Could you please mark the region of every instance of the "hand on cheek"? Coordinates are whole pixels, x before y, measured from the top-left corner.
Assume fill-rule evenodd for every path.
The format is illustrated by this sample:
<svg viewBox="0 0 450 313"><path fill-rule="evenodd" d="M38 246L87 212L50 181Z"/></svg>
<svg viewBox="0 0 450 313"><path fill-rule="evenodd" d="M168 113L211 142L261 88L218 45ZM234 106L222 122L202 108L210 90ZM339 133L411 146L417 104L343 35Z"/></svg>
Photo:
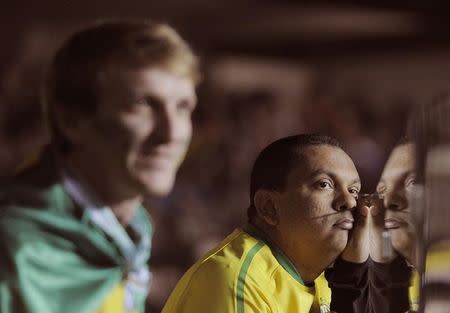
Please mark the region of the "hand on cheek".
<svg viewBox="0 0 450 313"><path fill-rule="evenodd" d="M354 222L353 228L350 232L348 243L341 256L341 258L347 261L355 263L363 263L368 259L369 255L369 224L370 218L369 209L365 201L358 201L357 206L353 212Z"/></svg>

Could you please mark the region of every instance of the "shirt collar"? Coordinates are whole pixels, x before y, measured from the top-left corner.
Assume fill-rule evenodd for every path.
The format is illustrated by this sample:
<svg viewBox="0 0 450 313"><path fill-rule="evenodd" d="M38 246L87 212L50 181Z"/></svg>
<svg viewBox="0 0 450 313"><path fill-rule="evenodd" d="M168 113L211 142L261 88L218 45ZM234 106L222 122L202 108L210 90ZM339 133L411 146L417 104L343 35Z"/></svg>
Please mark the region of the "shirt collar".
<svg viewBox="0 0 450 313"><path fill-rule="evenodd" d="M298 271L291 261L275 243L260 229L256 226L251 223L247 223L244 227L244 231L256 238L262 241L271 249L272 253L282 267L297 281L304 286L311 287L310 285L305 284Z"/></svg>
<svg viewBox="0 0 450 313"><path fill-rule="evenodd" d="M98 208L102 207L100 202L95 195L95 193L86 185L88 184L83 184L81 180L77 178L73 171L66 168L61 169L61 174L63 185L69 195L82 209L87 207L94 208Z"/></svg>
<svg viewBox="0 0 450 313"><path fill-rule="evenodd" d="M61 174L63 185L69 195L82 210L82 220L91 222L99 228L110 237L111 237L129 263L135 263L127 265L133 267L146 262L150 254L152 230L151 224L144 223L146 218L142 207L137 208L136 212L129 225L139 236L141 240L135 244L117 219L111 208L105 205L96 197L94 192L87 184L83 184L82 180L78 179L72 170L63 167Z"/></svg>

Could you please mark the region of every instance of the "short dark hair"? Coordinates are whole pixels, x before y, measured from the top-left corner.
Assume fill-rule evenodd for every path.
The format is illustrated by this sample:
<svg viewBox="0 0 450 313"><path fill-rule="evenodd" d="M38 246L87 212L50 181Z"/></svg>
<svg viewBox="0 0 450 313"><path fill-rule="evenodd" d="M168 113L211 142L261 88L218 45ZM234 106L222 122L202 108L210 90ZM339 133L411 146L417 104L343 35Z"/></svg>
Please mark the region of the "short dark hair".
<svg viewBox="0 0 450 313"><path fill-rule="evenodd" d="M70 145L57 126L55 114L55 110L62 110L73 114L90 115L96 113L97 93L100 82L112 71L119 69L125 69L155 65L178 75L191 78L196 84L200 78L198 60L189 46L178 34L174 29L167 25L143 20L117 20L97 23L72 35L57 52L49 68L46 81L43 90L43 102L47 115L53 141L62 152L68 152Z"/></svg>
<svg viewBox="0 0 450 313"><path fill-rule="evenodd" d="M251 173L250 188L250 205L247 212L248 218L251 221L256 214L256 209L254 205L254 197L257 191L261 189L282 191L285 186L286 180L289 173L294 168L301 156L304 149L309 146L318 145L327 145L336 147L342 149L340 143L334 138L329 136L318 134L300 134L279 139L275 141L262 150L255 162Z"/></svg>

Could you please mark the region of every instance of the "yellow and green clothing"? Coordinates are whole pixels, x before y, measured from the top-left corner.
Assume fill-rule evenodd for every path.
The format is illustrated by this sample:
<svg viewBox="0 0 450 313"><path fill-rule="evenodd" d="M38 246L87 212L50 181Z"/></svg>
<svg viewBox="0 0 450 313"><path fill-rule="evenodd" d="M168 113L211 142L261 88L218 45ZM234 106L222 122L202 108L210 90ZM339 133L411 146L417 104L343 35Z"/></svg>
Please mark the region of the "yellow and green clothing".
<svg viewBox="0 0 450 313"><path fill-rule="evenodd" d="M450 283L445 277L449 277L450 271L450 241L444 241L439 244L437 244L430 248L427 253L426 257L425 268L425 275L426 279L430 280L436 280L436 278L442 278L447 284ZM421 284L420 274L417 270L413 270L411 280L411 285L409 289L409 298L411 311L418 311L419 307Z"/></svg>
<svg viewBox="0 0 450 313"><path fill-rule="evenodd" d="M323 274L316 279L313 285L306 285L295 268L283 253L267 240L254 228L246 226L245 230L237 229L223 241L216 248L190 268L177 285L167 302L162 313L230 313L234 312L239 313L261 312L282 313L290 312L303 313L325 313L330 312L331 291Z"/></svg>
<svg viewBox="0 0 450 313"><path fill-rule="evenodd" d="M415 270L413 270L410 282L410 286L408 290L409 297L410 309L413 313L414 312L418 311L419 307L420 293L420 277L419 273Z"/></svg>
<svg viewBox="0 0 450 313"><path fill-rule="evenodd" d="M75 202L63 185L59 169L55 165L55 160L48 156L42 158L36 165L3 184L0 189L0 313L128 313L125 303L127 283L129 279L130 264L115 241L87 215L86 211ZM147 212L141 206L135 214L150 236L152 226ZM145 298L142 298L135 312L144 312Z"/></svg>
<svg viewBox="0 0 450 313"><path fill-rule="evenodd" d="M424 290L435 284L441 289L444 286L450 285L450 240L446 239L436 243L429 247L426 254L425 268L425 272L423 276L425 283ZM413 276L412 285L410 289L410 294L415 305L412 307L418 309L419 295L421 287L421 281L418 273L416 271ZM424 299L426 303L428 299Z"/></svg>
<svg viewBox="0 0 450 313"><path fill-rule="evenodd" d="M442 241L433 245L428 249L426 257L426 273L432 274L441 273L450 273L450 240L442 240Z"/></svg>
<svg viewBox="0 0 450 313"><path fill-rule="evenodd" d="M448 280L450 272L450 241L444 241L433 246L427 251L425 266L425 278L429 283L432 281L438 281L438 283L443 283L450 284ZM420 274L415 269L412 274L411 285L409 289L409 298L412 311L416 311L419 309L419 305L421 286Z"/></svg>

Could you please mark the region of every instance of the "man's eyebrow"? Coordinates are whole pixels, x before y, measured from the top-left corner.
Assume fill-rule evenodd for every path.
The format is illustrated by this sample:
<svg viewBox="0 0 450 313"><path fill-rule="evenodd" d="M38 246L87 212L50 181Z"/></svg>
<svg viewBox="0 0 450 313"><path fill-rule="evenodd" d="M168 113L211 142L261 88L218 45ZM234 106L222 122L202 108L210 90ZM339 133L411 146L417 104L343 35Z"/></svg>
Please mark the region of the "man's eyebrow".
<svg viewBox="0 0 450 313"><path fill-rule="evenodd" d="M326 175L330 177L335 181L338 176L337 174L333 172L320 169L319 169L310 174L308 178L309 179L311 179L317 176L322 175ZM351 185L356 184L361 184L360 178L356 178L350 183Z"/></svg>
<svg viewBox="0 0 450 313"><path fill-rule="evenodd" d="M307 178L307 179L311 179L317 176L322 175L326 175L331 177L334 178L334 177L333 173L320 169L313 171Z"/></svg>
<svg viewBox="0 0 450 313"><path fill-rule="evenodd" d="M417 175L417 171L415 170L410 170L405 173L405 177L408 177L413 175Z"/></svg>
<svg viewBox="0 0 450 313"><path fill-rule="evenodd" d="M324 169L320 169L313 171L308 177L308 179L311 179L317 176L321 175L325 175L331 177L333 179L337 178L336 177L336 174L331 171L323 170Z"/></svg>
<svg viewBox="0 0 450 313"><path fill-rule="evenodd" d="M403 179L403 180L411 176L413 176L417 175L417 171L414 169L412 169L402 173L396 173L389 175L384 175L384 178L381 178L378 183L386 183L386 181L390 181L392 178L399 179Z"/></svg>

